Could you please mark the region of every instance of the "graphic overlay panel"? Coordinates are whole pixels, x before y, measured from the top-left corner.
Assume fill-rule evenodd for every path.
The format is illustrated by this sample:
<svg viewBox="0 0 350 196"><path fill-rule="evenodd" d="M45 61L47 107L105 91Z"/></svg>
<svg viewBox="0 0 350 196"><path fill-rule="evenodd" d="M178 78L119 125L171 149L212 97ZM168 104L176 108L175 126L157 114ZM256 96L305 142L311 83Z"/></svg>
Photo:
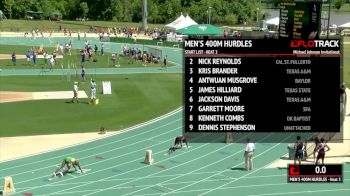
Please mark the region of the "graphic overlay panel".
<svg viewBox="0 0 350 196"><path fill-rule="evenodd" d="M279 33L279 38L298 39L318 39L320 32L319 26L320 28L321 6L322 1L303 1L283 0L280 4L280 10Z"/></svg>
<svg viewBox="0 0 350 196"><path fill-rule="evenodd" d="M299 133L322 132L340 132L339 106L340 70L341 43L339 39L317 40L271 40L253 39L249 40L223 39L186 39L185 44L184 57L185 65L185 132L239 132L243 133L252 132L295 132Z"/></svg>
<svg viewBox="0 0 350 196"><path fill-rule="evenodd" d="M326 165L288 165L288 182L291 183L308 183L312 182L313 183L342 183L343 181L343 169L341 164L328 164Z"/></svg>

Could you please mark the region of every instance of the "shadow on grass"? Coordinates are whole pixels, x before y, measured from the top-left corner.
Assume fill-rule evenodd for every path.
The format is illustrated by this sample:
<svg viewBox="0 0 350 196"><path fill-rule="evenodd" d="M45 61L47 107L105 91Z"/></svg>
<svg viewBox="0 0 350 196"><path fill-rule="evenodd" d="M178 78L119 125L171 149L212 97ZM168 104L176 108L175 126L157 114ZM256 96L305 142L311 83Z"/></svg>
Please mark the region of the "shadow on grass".
<svg viewBox="0 0 350 196"><path fill-rule="evenodd" d="M87 104L88 106L89 102L80 102L78 103L70 101L67 101L64 103L69 104Z"/></svg>

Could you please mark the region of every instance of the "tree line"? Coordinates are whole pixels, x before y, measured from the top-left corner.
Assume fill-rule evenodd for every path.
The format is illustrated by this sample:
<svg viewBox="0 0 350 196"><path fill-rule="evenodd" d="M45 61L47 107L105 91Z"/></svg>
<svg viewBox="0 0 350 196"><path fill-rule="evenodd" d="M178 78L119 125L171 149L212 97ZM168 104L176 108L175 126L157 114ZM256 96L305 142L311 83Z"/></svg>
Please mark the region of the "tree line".
<svg viewBox="0 0 350 196"><path fill-rule="evenodd" d="M36 11L42 11L45 18L49 18L53 11L60 11L64 20L74 20L77 18L89 18L89 20L104 20L120 22L140 22L142 19L142 0L0 0L0 8L8 18L17 19L23 19L27 10ZM166 23L171 21L178 17L181 12L185 15L190 15L193 19L199 23L207 23L209 14L211 23L227 24L231 24L256 21L257 12L261 12L261 7L260 0L148 0L148 23ZM259 15L260 19L264 15Z"/></svg>

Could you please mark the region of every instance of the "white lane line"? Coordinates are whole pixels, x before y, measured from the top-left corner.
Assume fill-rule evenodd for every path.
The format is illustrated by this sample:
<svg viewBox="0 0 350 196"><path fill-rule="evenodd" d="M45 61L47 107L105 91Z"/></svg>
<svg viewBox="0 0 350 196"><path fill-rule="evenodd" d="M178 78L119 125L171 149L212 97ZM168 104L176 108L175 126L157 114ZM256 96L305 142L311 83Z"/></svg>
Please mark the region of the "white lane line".
<svg viewBox="0 0 350 196"><path fill-rule="evenodd" d="M117 158L123 157L127 155L135 153L150 147L156 146L163 143L168 142L174 139L170 139L170 140L165 141L161 143L158 143L148 147L129 152L125 154L120 155L115 157L103 160L100 160L100 161L85 165L84 166L84 167L93 165L110 160L113 160ZM153 138L161 136L182 128L182 127L183 126L172 129L171 130L157 135ZM27 180L18 182L15 184L20 184L26 182L38 179L45 177L46 176L39 176L41 177L34 178ZM139 143L144 141L142 139L141 141L129 144L129 145L117 148L118 149L123 148L134 145L134 144ZM99 153L101 154L99 155L116 150L112 148L111 150L105 151L103 153ZM91 157L96 156L94 155L92 156L88 156ZM21 172L24 173L28 173L26 172ZM33 170L31 171L35 171L37 170ZM39 170L41 169L36 169ZM11 175L14 176L16 175Z"/></svg>
<svg viewBox="0 0 350 196"><path fill-rule="evenodd" d="M181 166L194 161L202 158L212 154L223 149L229 147L227 146L231 146L231 144L227 145L226 145L214 151L210 152L205 155L198 157L195 158L191 160L180 164L166 170L168 171L170 170ZM159 173L164 172L162 171L149 175L148 174L148 178L150 176L153 176ZM146 189L145 187L144 189L143 189L133 192L126 194L127 195L132 194L139 191ZM146 177L141 177L143 178L140 178L136 180L133 180L135 181L140 180L145 178ZM85 196L97 193L97 192L94 192L86 195ZM237 152L230 156L236 155L235 154L241 153L242 152ZM167 181L163 181L163 183L169 181L168 179ZM133 181L131 181L127 183L134 182ZM112 186L114 187L110 187L112 188L116 187L116 186ZM193 171L191 172L193 172L197 171L195 170ZM121 184L117 185L118 186L123 184ZM247 136L250 135L249 133ZM174 179L173 177L172 180ZM126 183L122 183L125 184L126 184ZM177 176L176 178L178 178ZM156 183L155 185L157 185ZM99 192L101 191L97 191Z"/></svg>
<svg viewBox="0 0 350 196"><path fill-rule="evenodd" d="M161 195L163 195L172 194L170 193L176 192L178 191L194 185L195 184L197 184L203 181L213 177L214 176L219 175L225 172L225 170L224 170L220 172L212 175L196 182L192 184L182 187L179 189L175 190L175 191L164 194ZM267 152L275 147L277 145L275 145L269 148L259 155L255 157L255 158L266 152ZM261 140L257 141L257 143L270 136L271 135L273 134L271 133L269 134L263 138ZM238 164L232 167L238 167L236 166L243 164L241 163L239 164ZM224 160L228 158L228 157L225 158L221 160ZM286 139L289 137L285 138Z"/></svg>
<svg viewBox="0 0 350 196"><path fill-rule="evenodd" d="M168 113L159 117L153 119L149 121L133 126L116 132L112 134L102 138L98 138L72 145L64 146L66 147L58 148L53 150L45 151L27 156L24 156L9 160L4 161L0 161L0 163L4 163L7 162L24 158L26 158L46 153L60 150L76 146L95 141L111 137L126 132L135 130L164 119L176 114L182 110L182 107L180 107L175 110ZM175 122L175 121L183 119L182 118L181 116L181 118L166 124L160 126L149 130L150 131L145 131L126 138L101 145L96 146L92 148L88 148L80 151L76 151L76 153L84 152L90 150L105 146L111 144L117 143L121 141L127 140L134 137L147 133ZM37 161L19 165L17 166L9 167L1 169L0 170L1 171L3 171L11 169L25 166L38 163L42 163L44 161L40 160L42 161ZM62 157L64 155L60 155L44 160L46 161Z"/></svg>
<svg viewBox="0 0 350 196"><path fill-rule="evenodd" d="M142 135L153 131L171 124L176 122L180 120L182 120L181 116L180 118L177 119L168 123L167 123L155 128L153 128L147 131L142 131L142 132L129 137L111 142L96 146L91 148L87 148L83 150L77 151L74 153L79 153L95 149L101 147L102 147L122 141L130 139L140 135ZM25 164L20 165L12 167L9 167L5 169L0 170L1 171L15 168L29 165L33 164L38 163L42 164L44 160L45 161L51 160L53 159L62 158L63 155L59 156L58 156L43 160L39 161L32 162ZM50 165L52 166L42 167L41 168L34 170L30 170L33 171L38 171L42 169L45 169L55 165ZM88 157L83 157L79 159L81 160L91 157L92 156L86 156ZM134 144L142 142L143 141L138 141L140 142L134 142L131 144ZM119 148L114 148L116 149L114 150L123 148L126 146L123 146ZM17 175L19 173L12 175L11 176ZM27 172L23 172L19 174L22 174ZM103 137L105 138L100 138L103 139L108 137ZM71 147L72 146L68 146L67 148ZM4 178L2 177L0 177L0 178ZM114 133L113 135L115 135ZM83 144L82 142L81 144ZM104 152L106 152L105 150Z"/></svg>
<svg viewBox="0 0 350 196"><path fill-rule="evenodd" d="M260 167L260 168L253 171L254 172L247 173L247 174L240 177L236 179L231 182L229 182L214 188L209 191L199 194L199 196L207 194L222 187L226 186L226 185L237 181L241 179L258 171L259 171L265 167L266 165L264 167ZM275 147L280 145L281 143L289 138L293 135L295 134L290 134L290 135L281 141L281 142L274 145L263 152L256 156L255 155L255 159L275 148ZM233 167L236 167L242 164L243 163L239 164L238 164ZM267 165L270 164L269 162ZM185 187L181 188L182 189ZM199 180L198 182L200 182ZM195 184L197 184L196 182Z"/></svg>
<svg viewBox="0 0 350 196"><path fill-rule="evenodd" d="M264 186L262 187L269 186L274 186L289 185L289 183L276 183L274 184L269 184L251 185L233 186L227 187L223 187L218 190L222 190L231 189L246 188L259 187ZM192 193L191 195L196 195L191 192L199 192L208 191L211 189L209 188L206 189L202 189L186 190L175 192L176 193ZM151 196L160 195L163 193L151 193L147 194L133 195L134 196ZM350 189L328 189L327 190L332 191L336 191L343 190L343 191L350 190ZM303 191L299 192L295 192L297 193L308 192L315 192L313 191ZM255 194L253 195L246 195L249 196L259 196ZM326 190L317 190L321 192L326 191ZM350 180L350 179L346 179L346 180ZM289 195L291 193L290 191ZM280 194L279 192L278 194ZM183 194L185 195L187 194Z"/></svg>
<svg viewBox="0 0 350 196"><path fill-rule="evenodd" d="M291 192L287 192L273 193L261 194L247 195L250 196L259 196L276 195L287 195L303 193L312 193L325 192L329 192L346 191L350 191L350 189L328 189L326 190L315 190L301 191Z"/></svg>
<svg viewBox="0 0 350 196"><path fill-rule="evenodd" d="M108 167L101 170L89 173L87 175L83 175L85 176L89 175L103 171L105 171L113 168L117 166L125 165L139 160L139 158L117 165L113 165L112 167ZM115 177L121 175L147 167L148 167L148 165L146 166L140 167L136 169L132 170L130 170L127 172L122 173L118 175L114 175L110 177ZM161 144L160 143L144 148L138 150L143 151L148 148L150 147L157 146ZM41 185L36 188L40 188L48 186L49 185ZM107 160L112 160L116 158L111 158L113 159L108 159L97 162L100 163ZM66 179L66 180L59 181L62 182L63 182L71 180L72 179ZM67 190L71 190L70 189L81 187L79 186L77 187L73 187L69 189L65 189ZM101 181L105 179L104 177L103 179L97 180L99 181L93 181L96 182ZM154 153L154 155L163 153L161 152L157 152L159 153ZM33 189L29 189L22 192L26 192ZM169 141L173 141L173 137L172 139L168 140ZM206 136L204 135L200 137L199 138ZM181 127L178 128L182 128L182 125ZM206 145L201 145L203 146L207 145L205 144ZM164 161L167 160L166 158ZM55 194L56 192L52 193ZM173 158L177 156L172 157ZM57 183L59 183L58 182L54 182ZM181 155L183 154L178 154ZM17 182L16 184L18 184ZM52 184L54 184L53 182ZM91 184L90 182L89 184ZM61 192L60 190L59 192Z"/></svg>
<svg viewBox="0 0 350 196"><path fill-rule="evenodd" d="M122 175L142 169L149 167L149 165L144 165L146 166L139 167L117 175L113 175L105 178L99 179L101 180L94 181L94 183L97 182L99 182L103 180L115 177ZM187 152L180 154L174 156L163 160L156 163L160 163L165 162L165 161L175 157L180 156L189 152L191 151L187 151ZM205 145L201 145L196 148L195 148L192 150L200 149L205 146L210 145L208 144L203 144ZM82 186L78 186L67 189L65 190L70 190L76 188L78 188L85 185L80 185ZM55 195L57 193L64 191L63 189L62 191L60 191L49 194L47 195ZM203 134L203 135L195 139L199 139L206 136L206 134ZM139 160L139 159L132 161L130 161L123 164L120 165L122 165ZM156 154L160 154L163 152L157 152L159 153L154 153ZM153 174L156 174L161 173L159 172L155 173ZM132 181L130 181L126 183L134 182ZM122 184L118 184L121 185L123 185ZM113 167L115 167L114 165ZM144 176L143 178L145 178ZM141 179L140 177L139 179Z"/></svg>

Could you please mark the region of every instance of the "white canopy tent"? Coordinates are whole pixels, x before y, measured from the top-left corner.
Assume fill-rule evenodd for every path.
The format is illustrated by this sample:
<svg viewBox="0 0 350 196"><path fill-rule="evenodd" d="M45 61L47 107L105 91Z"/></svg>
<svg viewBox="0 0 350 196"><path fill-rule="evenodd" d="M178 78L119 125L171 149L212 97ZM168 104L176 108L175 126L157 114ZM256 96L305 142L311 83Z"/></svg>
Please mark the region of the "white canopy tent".
<svg viewBox="0 0 350 196"><path fill-rule="evenodd" d="M176 28L176 26L180 24L181 22L185 20L185 18L181 12L181 16L179 17L174 21L166 25L167 27Z"/></svg>
<svg viewBox="0 0 350 196"><path fill-rule="evenodd" d="M279 24L279 17L275 17L275 18L270 19L266 21L266 24L269 25L274 25L278 26Z"/></svg>
<svg viewBox="0 0 350 196"><path fill-rule="evenodd" d="M178 29L184 28L189 26L197 24L192 18L187 15L185 18L181 13L181 16L176 19L176 20L171 23L166 25L168 27L173 28L177 30Z"/></svg>
<svg viewBox="0 0 350 196"><path fill-rule="evenodd" d="M199 24L195 22L192 18L187 15L185 18L185 20L184 20L175 27L176 30L184 28L189 26Z"/></svg>
<svg viewBox="0 0 350 196"><path fill-rule="evenodd" d="M350 28L350 22L348 22L339 26L337 27L342 28Z"/></svg>
<svg viewBox="0 0 350 196"><path fill-rule="evenodd" d="M3 20L7 19L5 15L3 13L1 9L0 12L0 21Z"/></svg>

